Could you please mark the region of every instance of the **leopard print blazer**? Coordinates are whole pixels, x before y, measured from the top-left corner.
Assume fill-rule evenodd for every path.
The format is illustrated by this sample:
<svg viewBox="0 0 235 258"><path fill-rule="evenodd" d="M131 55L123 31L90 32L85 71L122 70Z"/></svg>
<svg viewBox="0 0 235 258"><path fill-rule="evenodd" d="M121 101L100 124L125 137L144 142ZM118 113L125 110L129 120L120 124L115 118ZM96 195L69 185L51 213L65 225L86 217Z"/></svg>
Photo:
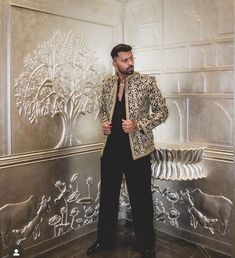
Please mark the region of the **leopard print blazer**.
<svg viewBox="0 0 235 258"><path fill-rule="evenodd" d="M133 74L128 76L125 81L125 90L126 112L126 119L135 120L139 126L139 131L129 134L130 145L133 159L137 159L146 156L155 150L154 144L152 129L164 122L168 115L168 110L165 103L165 98L163 98L159 89L156 84L155 80L149 76L135 72ZM99 117L102 124L107 121L111 122L115 106L118 87L118 76L114 75L104 79L101 85L102 91L100 101ZM107 136L105 142L106 144Z"/></svg>

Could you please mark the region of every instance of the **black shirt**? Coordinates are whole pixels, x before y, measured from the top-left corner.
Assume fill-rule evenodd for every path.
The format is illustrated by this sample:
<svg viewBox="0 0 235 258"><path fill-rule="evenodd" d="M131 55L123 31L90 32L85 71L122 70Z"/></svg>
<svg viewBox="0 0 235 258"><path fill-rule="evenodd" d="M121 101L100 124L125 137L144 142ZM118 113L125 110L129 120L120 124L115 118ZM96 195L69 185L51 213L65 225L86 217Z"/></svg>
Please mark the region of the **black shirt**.
<svg viewBox="0 0 235 258"><path fill-rule="evenodd" d="M130 147L129 138L129 134L124 132L123 128L122 127L122 119L126 119L125 97L125 92L123 92L123 95L121 101L119 101L118 96L118 94L117 94L115 106L113 115L112 120L112 126L111 133L108 138L107 145L112 146L114 147L117 152L121 152L122 156L129 157L127 158L132 159L131 151Z"/></svg>
<svg viewBox="0 0 235 258"><path fill-rule="evenodd" d="M119 143L121 140L122 145L126 146L128 145L129 147L129 137L128 133L125 133L122 127L122 119L126 119L126 115L125 98L125 92L124 90L123 95L121 101L119 101L118 96L118 94L117 94L115 106L113 115L112 120L112 127L110 136L111 136L110 138L117 143Z"/></svg>
<svg viewBox="0 0 235 258"><path fill-rule="evenodd" d="M126 132L125 134L122 127L122 119L126 119L125 99L124 91L123 94L121 101L119 101L118 96L118 94L116 98L116 102L112 119L112 127L111 134L114 135L119 136L123 136L124 133L126 136Z"/></svg>

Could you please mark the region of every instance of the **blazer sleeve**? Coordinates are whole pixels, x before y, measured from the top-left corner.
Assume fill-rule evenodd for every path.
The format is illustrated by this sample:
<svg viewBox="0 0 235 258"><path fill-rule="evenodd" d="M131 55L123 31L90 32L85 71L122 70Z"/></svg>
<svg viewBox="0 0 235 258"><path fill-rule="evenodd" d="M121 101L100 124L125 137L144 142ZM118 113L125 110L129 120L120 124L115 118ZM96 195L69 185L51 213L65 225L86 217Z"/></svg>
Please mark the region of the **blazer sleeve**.
<svg viewBox="0 0 235 258"><path fill-rule="evenodd" d="M150 131L151 131L157 126L164 122L167 119L168 115L168 109L166 105L166 100L162 96L161 92L157 86L155 79L150 78L150 82L148 88L149 92L150 112L148 116L139 121L138 122L138 123L141 128L146 134Z"/></svg>
<svg viewBox="0 0 235 258"><path fill-rule="evenodd" d="M107 106L106 100L107 96L106 97L105 90L106 80L104 79L101 83L100 88L101 86L101 94L99 100L99 111L98 116L101 123L103 124L103 123L108 121Z"/></svg>

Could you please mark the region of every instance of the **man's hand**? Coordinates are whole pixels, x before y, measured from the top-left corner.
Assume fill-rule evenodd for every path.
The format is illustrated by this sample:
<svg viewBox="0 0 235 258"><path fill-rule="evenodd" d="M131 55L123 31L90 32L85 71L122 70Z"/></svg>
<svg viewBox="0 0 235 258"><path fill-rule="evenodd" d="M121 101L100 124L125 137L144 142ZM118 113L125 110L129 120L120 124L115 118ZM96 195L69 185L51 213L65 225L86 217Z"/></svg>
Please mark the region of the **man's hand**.
<svg viewBox="0 0 235 258"><path fill-rule="evenodd" d="M130 120L126 120L122 119L122 127L125 133L133 133L137 131L138 129L137 130L137 125L135 121Z"/></svg>
<svg viewBox="0 0 235 258"><path fill-rule="evenodd" d="M112 127L111 122L104 122L103 125L103 131L104 135L109 135L111 133L111 129Z"/></svg>

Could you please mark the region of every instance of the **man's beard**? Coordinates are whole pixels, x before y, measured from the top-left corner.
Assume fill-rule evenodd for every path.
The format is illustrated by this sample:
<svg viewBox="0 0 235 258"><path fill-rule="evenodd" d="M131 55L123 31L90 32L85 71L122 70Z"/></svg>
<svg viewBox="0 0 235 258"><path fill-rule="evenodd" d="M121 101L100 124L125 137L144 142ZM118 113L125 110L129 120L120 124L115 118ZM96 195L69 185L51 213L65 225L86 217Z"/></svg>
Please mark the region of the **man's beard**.
<svg viewBox="0 0 235 258"><path fill-rule="evenodd" d="M134 73L134 66L131 66L126 69L126 74L130 75Z"/></svg>

